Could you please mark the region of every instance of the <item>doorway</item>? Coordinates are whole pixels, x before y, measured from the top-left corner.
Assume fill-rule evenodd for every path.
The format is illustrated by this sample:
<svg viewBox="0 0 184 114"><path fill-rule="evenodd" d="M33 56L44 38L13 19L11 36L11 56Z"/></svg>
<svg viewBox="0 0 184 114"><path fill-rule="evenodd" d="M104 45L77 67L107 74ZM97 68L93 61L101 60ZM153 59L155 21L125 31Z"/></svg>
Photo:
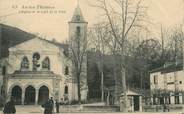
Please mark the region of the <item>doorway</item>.
<svg viewBox="0 0 184 114"><path fill-rule="evenodd" d="M33 86L29 86L26 88L25 95L25 104L27 105L31 105L35 104L35 93L36 95L35 88Z"/></svg>
<svg viewBox="0 0 184 114"><path fill-rule="evenodd" d="M41 88L40 86L38 100L38 104L42 104L46 102L49 97L49 91L48 87L44 86L42 86Z"/></svg>
<svg viewBox="0 0 184 114"><path fill-rule="evenodd" d="M139 96L133 96L134 102L134 111L139 111L140 106L139 105Z"/></svg>
<svg viewBox="0 0 184 114"><path fill-rule="evenodd" d="M22 91L21 87L18 86L14 86L16 87L13 87L11 93L11 97L13 97L15 101L15 104L20 105L22 100L21 101L22 97Z"/></svg>

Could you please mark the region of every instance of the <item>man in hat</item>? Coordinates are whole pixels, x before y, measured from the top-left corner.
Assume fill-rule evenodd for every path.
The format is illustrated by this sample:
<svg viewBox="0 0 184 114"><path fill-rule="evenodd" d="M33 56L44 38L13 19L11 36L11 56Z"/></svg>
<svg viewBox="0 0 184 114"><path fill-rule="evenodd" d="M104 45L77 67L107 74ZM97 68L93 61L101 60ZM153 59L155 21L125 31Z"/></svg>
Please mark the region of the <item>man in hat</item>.
<svg viewBox="0 0 184 114"><path fill-rule="evenodd" d="M4 114L15 114L16 112L16 110L14 102L14 99L15 98L11 97L9 102L6 103L3 111Z"/></svg>

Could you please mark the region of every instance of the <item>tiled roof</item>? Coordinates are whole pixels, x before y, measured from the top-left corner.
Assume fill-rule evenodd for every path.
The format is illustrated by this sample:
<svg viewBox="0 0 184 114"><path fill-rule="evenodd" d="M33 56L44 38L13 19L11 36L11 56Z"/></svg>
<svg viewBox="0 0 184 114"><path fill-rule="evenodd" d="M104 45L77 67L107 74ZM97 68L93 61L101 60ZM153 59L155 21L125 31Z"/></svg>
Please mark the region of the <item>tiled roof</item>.
<svg viewBox="0 0 184 114"><path fill-rule="evenodd" d="M163 73L168 73L182 70L183 68L183 63L179 63L177 64L173 63L168 65L167 65L151 70L150 73L160 72Z"/></svg>

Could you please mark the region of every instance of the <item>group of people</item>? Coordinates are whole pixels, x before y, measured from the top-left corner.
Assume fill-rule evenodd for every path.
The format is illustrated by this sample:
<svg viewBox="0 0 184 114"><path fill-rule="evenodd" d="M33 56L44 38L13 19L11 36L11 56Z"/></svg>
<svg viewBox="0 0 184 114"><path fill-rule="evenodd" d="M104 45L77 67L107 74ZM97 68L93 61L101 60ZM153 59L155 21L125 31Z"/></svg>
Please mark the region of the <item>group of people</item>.
<svg viewBox="0 0 184 114"><path fill-rule="evenodd" d="M52 114L54 111L55 113L54 108L55 106L56 109L56 113L59 113L59 108L60 104L57 99L55 102L55 104L53 99L51 96L50 100L48 97L48 99L42 106L43 109L44 107L44 114ZM5 114L15 114L16 112L15 103L14 102L14 98L12 97L11 96L10 101L7 102L4 107L3 112Z"/></svg>
<svg viewBox="0 0 184 114"><path fill-rule="evenodd" d="M59 113L59 108L60 104L57 99L54 105L54 103L54 101L52 97L49 99L48 97L48 99L42 106L44 109L44 114L52 114L54 111L54 106L56 107L56 113Z"/></svg>

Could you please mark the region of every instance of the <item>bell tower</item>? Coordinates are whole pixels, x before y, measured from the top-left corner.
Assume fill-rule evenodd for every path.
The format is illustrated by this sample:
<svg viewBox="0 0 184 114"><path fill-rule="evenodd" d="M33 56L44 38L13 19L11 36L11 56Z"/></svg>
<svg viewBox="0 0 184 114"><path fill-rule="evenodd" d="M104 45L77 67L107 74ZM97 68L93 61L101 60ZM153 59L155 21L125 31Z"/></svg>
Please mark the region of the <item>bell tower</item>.
<svg viewBox="0 0 184 114"><path fill-rule="evenodd" d="M88 88L87 81L87 57L85 53L84 54L84 50L86 50L87 46L87 28L88 22L86 22L84 18L81 10L78 3L78 5L75 9L73 16L70 22L69 23L69 38L70 48L70 52L72 56L73 62L73 66L72 64L74 70L73 77L75 81L75 85L77 85L77 90L73 90L79 92L80 91L78 94L78 99L85 100L87 99ZM79 67L81 67L81 69L80 78L79 75L75 72L79 72L76 69L77 66L77 69L80 69ZM79 99L79 94L80 92L81 97ZM78 83L77 80L80 80L79 84L76 83ZM80 85L80 90L79 91L79 87L78 85ZM79 65L76 65L77 64Z"/></svg>
<svg viewBox="0 0 184 114"><path fill-rule="evenodd" d="M77 42L75 41L79 40L81 44L82 43L84 42L82 41L85 41L87 37L87 24L88 24L85 20L82 14L82 12L78 4L77 7L76 7L72 18L70 22L69 23L69 39L71 42L69 43L73 43L70 45L75 46L76 46L76 45Z"/></svg>

